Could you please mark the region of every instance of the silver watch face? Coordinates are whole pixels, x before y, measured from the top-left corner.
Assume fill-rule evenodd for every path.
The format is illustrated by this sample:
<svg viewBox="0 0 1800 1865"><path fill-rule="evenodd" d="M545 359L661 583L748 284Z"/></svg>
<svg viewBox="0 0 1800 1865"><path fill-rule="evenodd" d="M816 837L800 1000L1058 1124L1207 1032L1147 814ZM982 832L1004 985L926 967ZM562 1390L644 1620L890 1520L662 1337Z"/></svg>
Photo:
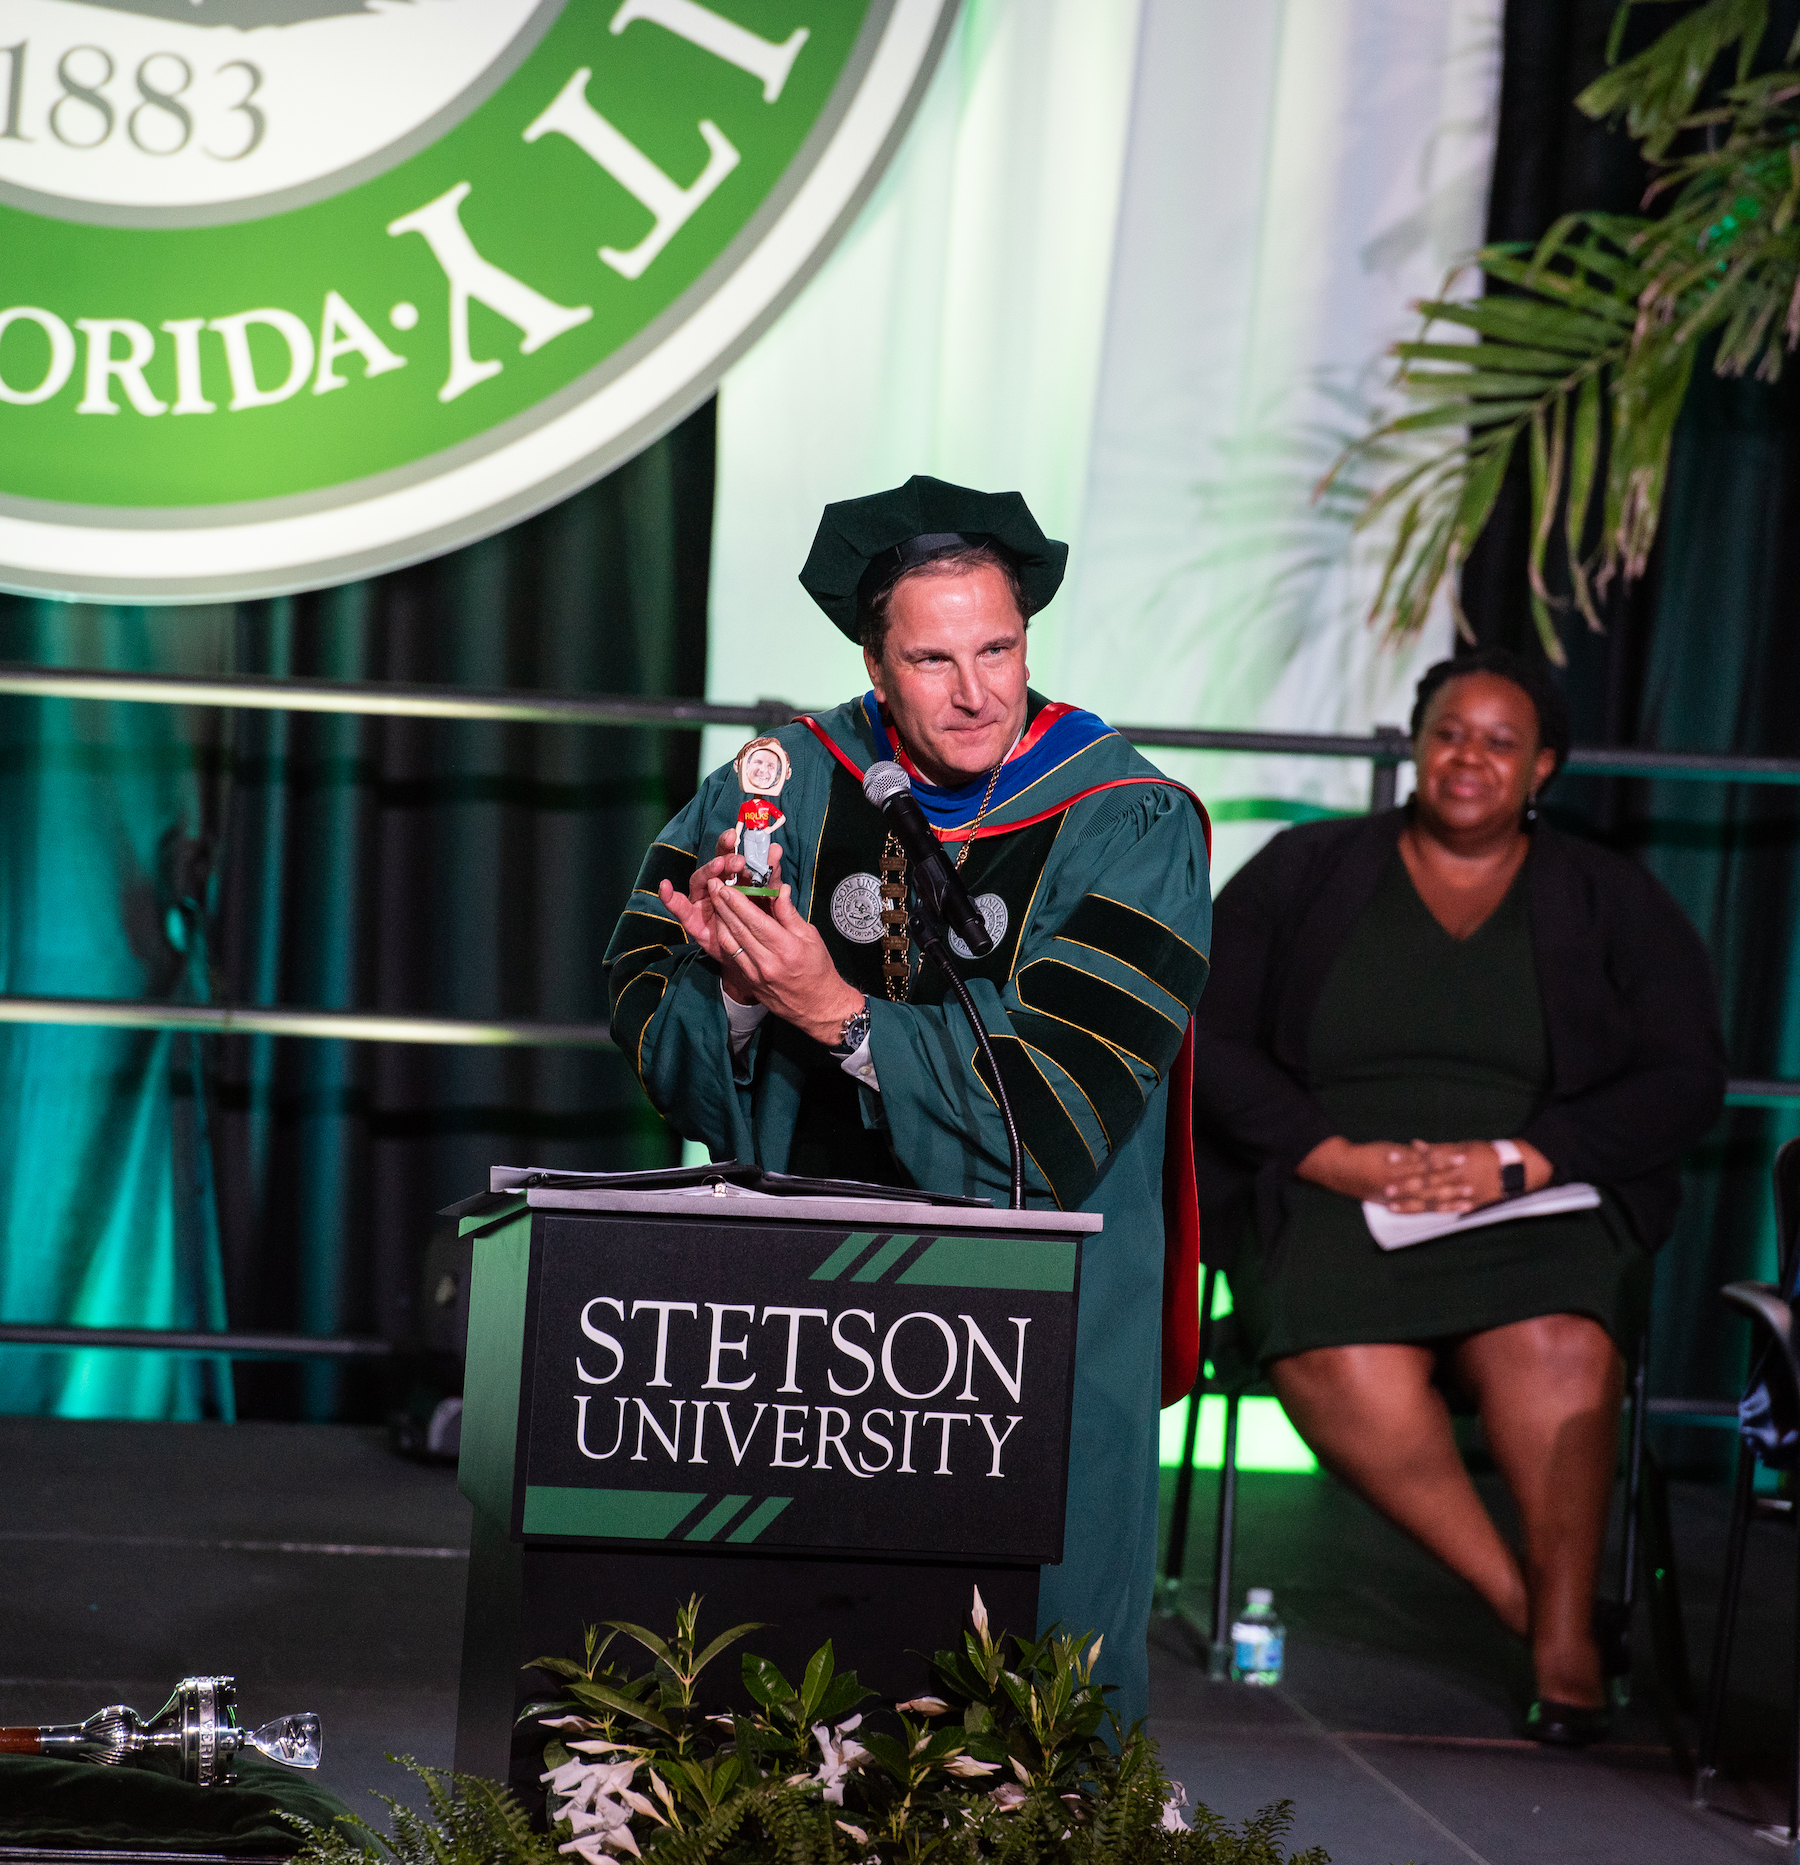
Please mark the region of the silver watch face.
<svg viewBox="0 0 1800 1865"><path fill-rule="evenodd" d="M845 1023L838 1046L846 1054L855 1052L869 1036L871 1024L870 1014L866 1008L851 1016Z"/></svg>

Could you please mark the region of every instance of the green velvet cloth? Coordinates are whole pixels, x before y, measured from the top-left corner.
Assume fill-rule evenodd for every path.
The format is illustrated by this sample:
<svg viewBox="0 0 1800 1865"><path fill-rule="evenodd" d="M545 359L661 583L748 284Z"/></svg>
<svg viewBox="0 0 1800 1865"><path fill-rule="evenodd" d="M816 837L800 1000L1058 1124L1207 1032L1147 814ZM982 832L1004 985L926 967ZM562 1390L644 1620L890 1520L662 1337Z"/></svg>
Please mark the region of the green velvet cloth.
<svg viewBox="0 0 1800 1865"><path fill-rule="evenodd" d="M1525 869L1495 912L1466 940L1453 938L1425 908L1397 851L1325 979L1311 1029L1310 1058L1319 1100L1344 1137L1356 1142L1479 1139L1516 1133L1525 1126L1550 1083L1550 1055L1532 944ZM1296 1179L1286 1187L1282 1225L1273 1245L1250 1237L1236 1279L1240 1333L1247 1350L1264 1362L1313 1348L1369 1342L1445 1340L1549 1313L1583 1313L1601 1322L1627 1353L1636 1347L1650 1262L1611 1207L1504 1223L1390 1252L1375 1244L1356 1200Z"/></svg>
<svg viewBox="0 0 1800 1865"><path fill-rule="evenodd" d="M103 1767L84 1762L18 1756L0 1756L0 1846L101 1850L151 1849L261 1856L293 1854L304 1844L303 1836L279 1816L285 1811L325 1828L351 1811L309 1775L279 1766L253 1754L239 1757L235 1785L203 1789L147 1767Z"/></svg>

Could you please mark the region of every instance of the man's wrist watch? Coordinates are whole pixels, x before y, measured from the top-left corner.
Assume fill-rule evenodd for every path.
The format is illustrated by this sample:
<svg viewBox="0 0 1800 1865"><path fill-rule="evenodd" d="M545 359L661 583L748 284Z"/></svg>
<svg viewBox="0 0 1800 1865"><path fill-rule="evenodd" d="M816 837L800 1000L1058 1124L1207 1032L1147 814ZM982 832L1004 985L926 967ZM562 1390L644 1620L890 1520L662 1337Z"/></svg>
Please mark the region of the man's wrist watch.
<svg viewBox="0 0 1800 1865"><path fill-rule="evenodd" d="M866 996L861 1007L844 1020L838 1041L829 1046L831 1054L843 1061L852 1055L868 1040L871 1027L871 1018Z"/></svg>
<svg viewBox="0 0 1800 1865"><path fill-rule="evenodd" d="M1509 1199L1519 1197L1526 1192L1526 1168L1523 1155L1519 1147L1510 1140L1501 1139L1490 1142L1500 1162L1502 1197Z"/></svg>

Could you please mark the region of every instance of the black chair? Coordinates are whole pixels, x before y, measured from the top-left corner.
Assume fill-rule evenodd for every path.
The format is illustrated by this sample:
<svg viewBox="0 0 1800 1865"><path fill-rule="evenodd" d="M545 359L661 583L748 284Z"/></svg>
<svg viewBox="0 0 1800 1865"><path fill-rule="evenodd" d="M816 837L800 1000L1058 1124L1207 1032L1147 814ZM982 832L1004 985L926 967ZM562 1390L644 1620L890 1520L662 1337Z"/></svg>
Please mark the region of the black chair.
<svg viewBox="0 0 1800 1865"><path fill-rule="evenodd" d="M1215 1394L1225 1397L1226 1410L1218 1508L1216 1518L1212 1593L1207 1650L1209 1676L1217 1680L1227 1676L1237 1489L1237 1442L1241 1402L1244 1397L1266 1395L1273 1391L1236 1349L1235 1328L1221 1327L1213 1315L1219 1269L1208 1263L1203 1279L1198 1374L1185 1403L1183 1451L1178 1474L1163 1575L1158 1588L1160 1611L1187 1624L1179 1609L1192 1503L1195 1452L1203 1397Z"/></svg>
<svg viewBox="0 0 1800 1865"><path fill-rule="evenodd" d="M1694 1784L1694 1805L1706 1806L1715 1776L1724 1702L1750 1525L1757 1519L1794 1522L1793 1499L1755 1495L1755 1471L1770 1445L1800 1427L1800 1342L1796 1341L1793 1307L1800 1226L1800 1138L1784 1144L1776 1156L1773 1179L1779 1269L1776 1283L1733 1282L1721 1290L1724 1300L1749 1318L1752 1328L1749 1386L1766 1392L1768 1420L1761 1443L1741 1432L1724 1577ZM1795 1637L1793 1701L1794 1716L1787 1827L1764 1829L1764 1835L1793 1847L1800 1843L1800 1634ZM1784 1447L1781 1464L1792 1464L1792 1450Z"/></svg>
<svg viewBox="0 0 1800 1865"><path fill-rule="evenodd" d="M1628 1422L1624 1446L1624 1495L1617 1601L1600 1601L1598 1613L1606 1666L1615 1700L1622 1704L1629 1698L1631 1643L1640 1568L1647 1576L1656 1672L1675 1708L1691 1712L1693 1702L1666 1479L1646 1440L1648 1331L1646 1327L1630 1370L1627 1392ZM1203 1397L1223 1396L1226 1410L1218 1499L1206 1659L1210 1678L1221 1679L1228 1675L1238 1477L1236 1457L1240 1408L1245 1397L1272 1396L1272 1388L1238 1349L1228 1316L1222 1324L1212 1319L1217 1269L1207 1266L1203 1287L1199 1374L1186 1402L1183 1451L1159 1596L1161 1613L1188 1624L1180 1609L1194 1478L1193 1462Z"/></svg>

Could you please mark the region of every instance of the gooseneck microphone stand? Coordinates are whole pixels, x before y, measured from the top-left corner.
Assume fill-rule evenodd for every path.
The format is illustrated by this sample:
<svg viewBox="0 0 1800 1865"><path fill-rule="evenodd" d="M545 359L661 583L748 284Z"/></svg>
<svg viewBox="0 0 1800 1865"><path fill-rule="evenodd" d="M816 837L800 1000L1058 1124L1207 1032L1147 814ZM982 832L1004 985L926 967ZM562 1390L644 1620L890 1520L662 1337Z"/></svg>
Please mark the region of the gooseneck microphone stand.
<svg viewBox="0 0 1800 1865"><path fill-rule="evenodd" d="M992 1088L1005 1130L1010 1154L1010 1209L1024 1211L1023 1150L995 1054L982 1019L946 945L943 925L936 909L936 902L927 898L927 887L920 885L918 901L909 916L909 930L918 943L922 954L932 959L946 975L975 1034L979 1050L990 1072Z"/></svg>

